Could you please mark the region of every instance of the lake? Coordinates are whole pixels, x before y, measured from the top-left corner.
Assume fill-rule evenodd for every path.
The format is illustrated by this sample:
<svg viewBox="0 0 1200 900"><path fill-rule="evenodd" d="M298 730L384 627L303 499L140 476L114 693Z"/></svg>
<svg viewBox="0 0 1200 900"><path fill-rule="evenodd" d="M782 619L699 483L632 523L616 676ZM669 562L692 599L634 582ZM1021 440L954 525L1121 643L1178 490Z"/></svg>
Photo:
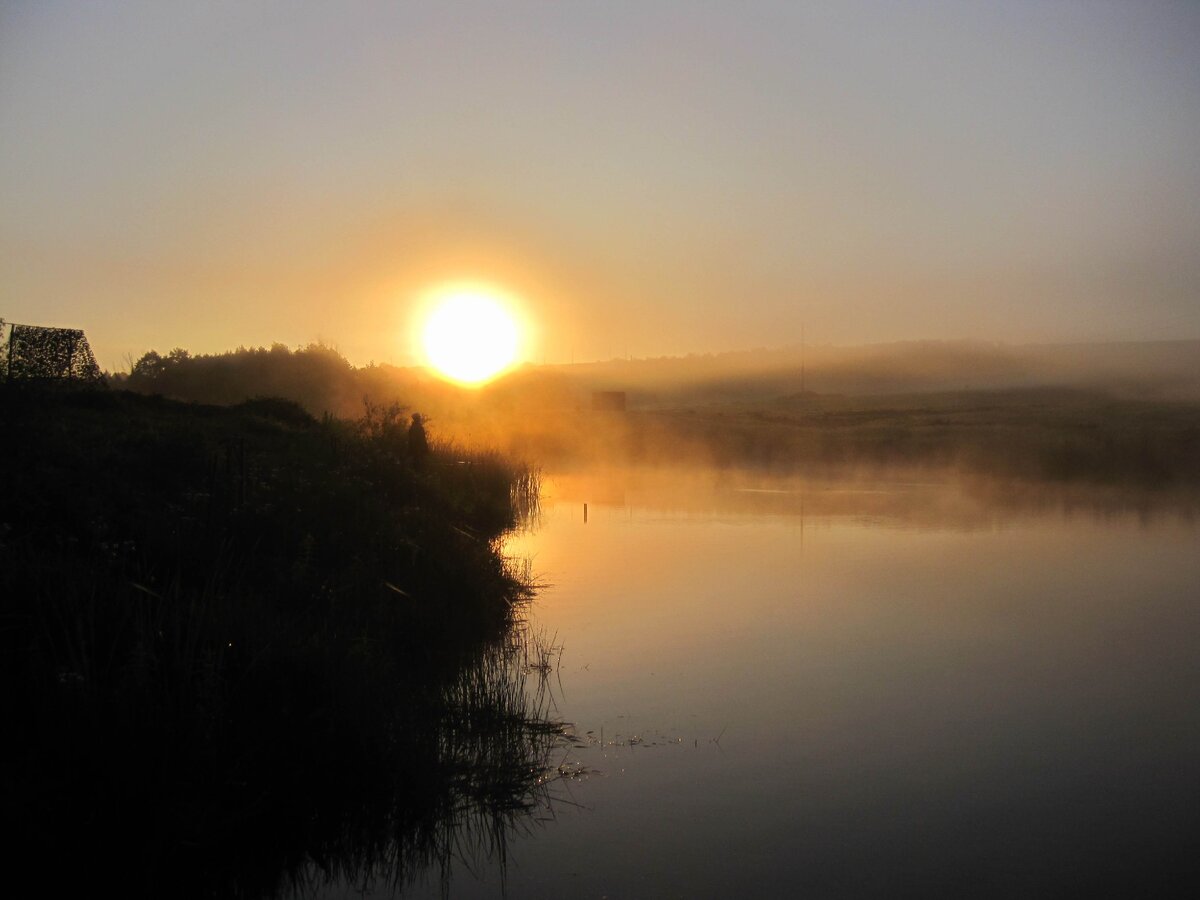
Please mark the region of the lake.
<svg viewBox="0 0 1200 900"><path fill-rule="evenodd" d="M559 648L550 682L557 717L573 725L556 751L551 797L511 835L503 852L469 854L449 872L449 894L458 897L644 897L929 895L1051 896L1142 888L1158 895L1197 877L1200 828L1200 532L1194 505L1158 496L963 482L777 483L707 473L613 472L548 478L539 521L505 546L544 584L529 612L530 624ZM437 895L444 885L433 872L410 893Z"/></svg>

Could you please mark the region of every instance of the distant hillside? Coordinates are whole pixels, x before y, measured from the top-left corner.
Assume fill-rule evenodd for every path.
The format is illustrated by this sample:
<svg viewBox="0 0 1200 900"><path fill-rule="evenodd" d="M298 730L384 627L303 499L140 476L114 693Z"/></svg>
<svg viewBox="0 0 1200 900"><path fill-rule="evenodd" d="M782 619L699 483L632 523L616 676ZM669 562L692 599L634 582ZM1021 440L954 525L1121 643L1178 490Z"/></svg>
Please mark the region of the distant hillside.
<svg viewBox="0 0 1200 900"><path fill-rule="evenodd" d="M806 392L856 395L1043 387L1097 389L1145 399L1200 399L1200 340L1097 344L1012 345L967 341L923 341L843 347L825 346L766 349L722 354L626 361L620 360L561 368L582 386L592 389L628 390L635 406L738 399L757 400Z"/></svg>
<svg viewBox="0 0 1200 900"><path fill-rule="evenodd" d="M857 466L946 467L1018 477L1166 485L1195 482L1200 444L1200 341L1017 347L966 342L923 342L805 350L802 388L799 348L569 366L524 366L478 391L455 388L421 370L381 366L355 368L329 347L247 349L211 356L147 354L120 383L135 391L227 406L253 397L278 396L298 402L314 415L358 418L366 408L397 404L428 416L433 435L474 447L493 448L540 465L654 463L751 467L789 472ZM626 413L593 412L591 395L600 389L626 392Z"/></svg>
<svg viewBox="0 0 1200 900"><path fill-rule="evenodd" d="M797 445L791 426L768 440L759 422L738 439L744 448L729 455L728 433L734 420L710 420L714 414L786 416L807 434L819 432L829 448L816 456L863 457L859 439L868 433L857 429L854 448L837 443L849 432L836 416L865 404L872 409L935 409L956 415L959 407L996 406L996 392L1016 392L1004 400L1006 421L1042 422L1049 397L1057 410L1086 405L1090 419L1118 429L1105 400L1157 404L1200 400L1200 341L1142 343L1012 346L974 342L919 342L846 347L787 348L703 356L608 362L569 366L523 366L478 391L449 385L423 370L382 365L355 368L333 349L318 344L293 351L282 345L197 356L178 349L164 356L149 352L117 384L132 390L195 402L231 405L251 398L274 396L294 400L314 415L357 419L367 406L399 405L428 417L434 435L471 446L494 448L539 463L588 459L672 459L692 446L698 459L708 459L716 447L732 460L771 459L771 466L815 458L813 447ZM592 394L600 389L626 392L628 416L599 418L591 414ZM893 455L902 441L892 430L929 432L905 414L869 438ZM1163 412L1170 429L1150 428L1156 445L1194 418ZM959 458L961 446L979 443L956 432L952 450L914 453L919 457ZM1176 473L1186 461L1172 456L1164 470ZM674 413L706 413L694 421Z"/></svg>

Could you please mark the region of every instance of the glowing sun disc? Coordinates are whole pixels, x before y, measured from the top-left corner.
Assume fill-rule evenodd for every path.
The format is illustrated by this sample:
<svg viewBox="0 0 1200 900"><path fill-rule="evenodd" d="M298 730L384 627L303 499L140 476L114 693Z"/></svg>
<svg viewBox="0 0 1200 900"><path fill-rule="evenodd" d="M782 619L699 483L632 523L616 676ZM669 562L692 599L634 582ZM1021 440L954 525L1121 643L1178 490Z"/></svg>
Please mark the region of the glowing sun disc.
<svg viewBox="0 0 1200 900"><path fill-rule="evenodd" d="M422 334L422 344L429 363L443 376L464 384L479 384L501 373L515 362L518 346L518 328L513 318L497 299L484 292L454 292L441 299L426 320Z"/></svg>

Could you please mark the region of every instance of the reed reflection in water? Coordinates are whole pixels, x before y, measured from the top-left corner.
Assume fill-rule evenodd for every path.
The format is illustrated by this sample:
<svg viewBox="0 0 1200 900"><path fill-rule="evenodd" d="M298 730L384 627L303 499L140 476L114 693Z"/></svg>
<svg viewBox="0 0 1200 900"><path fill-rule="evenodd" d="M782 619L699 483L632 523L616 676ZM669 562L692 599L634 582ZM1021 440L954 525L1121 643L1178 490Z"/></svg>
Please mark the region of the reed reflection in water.
<svg viewBox="0 0 1200 900"><path fill-rule="evenodd" d="M421 699L398 713L395 742L397 771L395 779L377 781L375 795L348 796L338 818L300 846L305 862L277 865L285 880L281 895L297 897L356 895L365 892L396 896L413 887L450 893L455 868L494 864L503 872L511 835L529 833L553 805L554 751L561 743L562 727L553 717L549 687L556 649L519 623L499 641L470 656L446 680L430 679L427 692L410 695Z"/></svg>

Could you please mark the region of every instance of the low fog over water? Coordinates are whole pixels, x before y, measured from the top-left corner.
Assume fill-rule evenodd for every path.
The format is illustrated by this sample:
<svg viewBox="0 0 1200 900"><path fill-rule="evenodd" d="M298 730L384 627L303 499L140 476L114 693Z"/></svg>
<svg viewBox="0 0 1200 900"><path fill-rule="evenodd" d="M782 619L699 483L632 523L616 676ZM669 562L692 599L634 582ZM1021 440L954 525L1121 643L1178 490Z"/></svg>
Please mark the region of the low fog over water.
<svg viewBox="0 0 1200 900"><path fill-rule="evenodd" d="M1195 880L1200 697L1193 647L1200 634L1194 594L1200 575L1197 511L1120 492L1052 490L1021 495L976 482L744 480L713 471L609 471L547 477L540 517L504 546L543 582L529 620L557 646L551 690L556 715L571 724L552 755L561 777L550 785L550 799L507 844L505 864L453 866L449 884L453 896L552 895L640 896L946 894L1169 892Z"/></svg>

